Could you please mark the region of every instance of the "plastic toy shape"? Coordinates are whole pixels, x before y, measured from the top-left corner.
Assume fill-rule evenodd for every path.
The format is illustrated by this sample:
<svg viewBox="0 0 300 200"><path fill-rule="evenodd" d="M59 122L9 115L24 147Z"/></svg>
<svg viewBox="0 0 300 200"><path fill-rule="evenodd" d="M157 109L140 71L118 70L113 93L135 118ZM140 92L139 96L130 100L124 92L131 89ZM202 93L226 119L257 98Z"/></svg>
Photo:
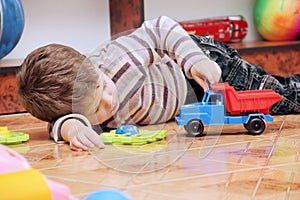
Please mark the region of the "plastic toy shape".
<svg viewBox="0 0 300 200"><path fill-rule="evenodd" d="M24 26L24 22L25 20L23 8L21 0L0 0L0 33L0 59L1 59L12 51L19 41L23 32Z"/></svg>
<svg viewBox="0 0 300 200"><path fill-rule="evenodd" d="M149 143L161 140L166 136L167 132L166 130L138 130L137 126L131 125L124 125L126 126L121 126L116 129L117 130L112 130L109 132L105 132L100 134L100 136L102 140L105 144L117 144L136 145L140 145Z"/></svg>
<svg viewBox="0 0 300 200"><path fill-rule="evenodd" d="M4 126L0 126L0 144L16 144L29 140L29 134L24 133L22 132L18 132L10 131L9 132L8 127Z"/></svg>
<svg viewBox="0 0 300 200"><path fill-rule="evenodd" d="M31 167L25 158L20 154L5 146L0 144L0 174L6 174L4 173L14 172L22 170L27 170L31 169Z"/></svg>
<svg viewBox="0 0 300 200"><path fill-rule="evenodd" d="M26 159L21 155L6 146L0 144L0 185L1 185L0 189L1 199L13 199L17 200L30 199L41 199L64 200L77 200L70 195L70 189L66 186L62 184L55 182L45 178L41 173L36 170L32 169ZM30 182L27 181L30 179Z"/></svg>
<svg viewBox="0 0 300 200"><path fill-rule="evenodd" d="M129 200L131 199L124 194L116 190L111 190L105 189L107 190L102 190L96 191L90 194L86 197L85 196L84 200Z"/></svg>
<svg viewBox="0 0 300 200"><path fill-rule="evenodd" d="M180 108L180 113L175 119L178 125L183 125L188 134L195 136L201 136L204 130L204 125L238 124L243 124L250 134L255 135L263 133L267 122L273 122L274 118L268 114L270 106L282 99L280 95L271 89L261 90L237 91L227 83L217 83L211 85L212 90L209 90L205 93L201 102L185 105Z"/></svg>
<svg viewBox="0 0 300 200"><path fill-rule="evenodd" d="M128 125L126 126L121 126L116 129L116 134L126 134L126 136L131 136L139 133L139 131L137 127L133 125Z"/></svg>

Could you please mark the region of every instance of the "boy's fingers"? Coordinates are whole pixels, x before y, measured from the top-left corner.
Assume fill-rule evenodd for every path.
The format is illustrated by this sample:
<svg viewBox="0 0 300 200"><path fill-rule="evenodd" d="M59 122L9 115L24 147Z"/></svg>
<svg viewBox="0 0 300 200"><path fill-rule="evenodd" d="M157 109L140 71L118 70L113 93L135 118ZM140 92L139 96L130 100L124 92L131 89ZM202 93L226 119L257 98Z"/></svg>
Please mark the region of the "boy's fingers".
<svg viewBox="0 0 300 200"><path fill-rule="evenodd" d="M88 148L90 148L94 147L94 145L92 141L84 134L79 134L78 133L77 138L80 143Z"/></svg>
<svg viewBox="0 0 300 200"><path fill-rule="evenodd" d="M221 69L217 63L213 61L208 61L206 60L201 62L201 65L198 65L191 68L191 72L194 79L201 85L202 84L208 85L204 83L206 79L210 83L212 83L219 82L221 75ZM203 79L201 80L196 80L198 78ZM200 83L201 81L201 84Z"/></svg>
<svg viewBox="0 0 300 200"><path fill-rule="evenodd" d="M99 148L104 148L105 146L100 137L97 133L93 131L94 132L91 132L86 135L88 138L93 144L94 145L98 147Z"/></svg>
<svg viewBox="0 0 300 200"><path fill-rule="evenodd" d="M194 79L203 89L205 91L209 90L209 86L206 81L206 79L198 77L195 77Z"/></svg>
<svg viewBox="0 0 300 200"><path fill-rule="evenodd" d="M219 82L219 80L221 76L221 69L217 63L212 61L209 67L205 73L205 75L207 79L209 82L210 83L214 83Z"/></svg>
<svg viewBox="0 0 300 200"><path fill-rule="evenodd" d="M73 146L70 146L70 149L73 151L79 151L77 152L82 151L84 150L82 148L78 148Z"/></svg>
<svg viewBox="0 0 300 200"><path fill-rule="evenodd" d="M81 151L83 150L85 151L89 149L75 138L73 138L70 142L70 146L71 150L77 151Z"/></svg>
<svg viewBox="0 0 300 200"><path fill-rule="evenodd" d="M222 71L218 64L215 62L213 62L215 67L214 68L212 72L213 78L212 82L213 81L216 82L220 82L219 81L221 77Z"/></svg>

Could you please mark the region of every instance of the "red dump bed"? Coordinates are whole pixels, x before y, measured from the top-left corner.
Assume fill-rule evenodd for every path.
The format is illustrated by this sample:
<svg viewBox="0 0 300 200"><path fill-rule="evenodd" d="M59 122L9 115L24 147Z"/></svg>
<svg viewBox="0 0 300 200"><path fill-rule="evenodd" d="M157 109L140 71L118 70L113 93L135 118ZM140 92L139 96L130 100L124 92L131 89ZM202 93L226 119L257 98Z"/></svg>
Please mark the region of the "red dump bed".
<svg viewBox="0 0 300 200"><path fill-rule="evenodd" d="M218 91L222 91L224 98L224 103L227 110L231 115L240 115L246 113L255 113L257 112L265 114L269 114L269 108L278 101L282 100L282 96L277 93L271 89L259 90L236 91L234 88L227 83L217 83L211 85L212 89L216 92Z"/></svg>

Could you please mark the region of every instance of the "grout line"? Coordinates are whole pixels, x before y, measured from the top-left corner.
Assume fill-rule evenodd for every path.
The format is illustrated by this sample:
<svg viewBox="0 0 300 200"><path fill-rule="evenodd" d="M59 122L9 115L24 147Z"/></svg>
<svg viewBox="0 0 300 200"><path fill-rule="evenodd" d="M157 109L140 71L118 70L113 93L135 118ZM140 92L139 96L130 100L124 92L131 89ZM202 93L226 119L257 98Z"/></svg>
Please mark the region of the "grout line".
<svg viewBox="0 0 300 200"><path fill-rule="evenodd" d="M284 199L287 200L289 199L290 193L290 186L288 186L285 197Z"/></svg>
<svg viewBox="0 0 300 200"><path fill-rule="evenodd" d="M189 180L197 178L197 179L200 178L214 176L224 175L232 173L239 173L251 171L258 170L272 169L276 169L279 167L289 166L291 164L289 163L284 163L286 164L281 164L269 166L261 166L244 169L234 170L218 172L204 174L192 176L193 177L184 177L171 179L167 180L163 180L159 182L160 184L165 183L175 182ZM157 184L157 182L151 182L147 183L138 185L139 186L147 186L155 184ZM134 186L129 186L128 188L134 187L138 187L136 185ZM300 162L299 163L300 165Z"/></svg>
<svg viewBox="0 0 300 200"><path fill-rule="evenodd" d="M290 183L294 183L295 181L295 170L292 170L291 175L289 181ZM285 199L288 200L290 195L290 191L291 187L289 185L286 192L286 194ZM298 150L295 157L295 162L298 162L299 158L299 150ZM298 145L299 147L298 149L300 149L300 144Z"/></svg>
<svg viewBox="0 0 300 200"><path fill-rule="evenodd" d="M228 187L232 180L234 173L230 173L227 179L227 181L225 185L225 187ZM249 149L249 147L251 143L249 141L246 145L245 149L244 150L245 154ZM239 159L237 160L237 164L238 164L242 165L239 163L241 163L243 156L244 155L240 155Z"/></svg>
<svg viewBox="0 0 300 200"><path fill-rule="evenodd" d="M197 147L190 148L189 150L195 150L208 148L215 147L223 147L242 144L246 143L253 142L263 141L267 139L268 138L258 138L256 139L247 141L243 141L239 142L229 143L219 144L211 146ZM269 136L272 137L274 136Z"/></svg>
<svg viewBox="0 0 300 200"><path fill-rule="evenodd" d="M251 196L251 199L255 199L258 189L262 181L265 171L268 168L263 168L269 166L270 160L272 155L273 155L276 145L277 142L280 136L281 130L282 132L283 127L286 117L285 115L282 121L281 126L280 126L276 136L275 136L272 147L266 160L265 164L264 164L262 169L261 170L259 179Z"/></svg>
<svg viewBox="0 0 300 200"><path fill-rule="evenodd" d="M164 194L156 192L148 191L144 191L138 190L132 187L133 188L123 187L117 187L114 185L105 184L92 182L91 181L87 181L75 179L72 179L59 176L47 175L46 176L46 177L52 180L57 179L57 180L66 181L77 183L86 184L90 185L101 186L105 187L118 189L124 191L126 190L131 191L143 193L147 196L150 195L160 196L169 197L173 199L184 200L189 200L184 198L179 198L173 195ZM82 194L76 194L76 196L80 195ZM84 195L87 193L81 193Z"/></svg>
<svg viewBox="0 0 300 200"><path fill-rule="evenodd" d="M255 199L256 194L261 183L263 178L263 174L262 172L258 180L256 185L252 194L251 199ZM265 169L262 169L262 171L265 171Z"/></svg>

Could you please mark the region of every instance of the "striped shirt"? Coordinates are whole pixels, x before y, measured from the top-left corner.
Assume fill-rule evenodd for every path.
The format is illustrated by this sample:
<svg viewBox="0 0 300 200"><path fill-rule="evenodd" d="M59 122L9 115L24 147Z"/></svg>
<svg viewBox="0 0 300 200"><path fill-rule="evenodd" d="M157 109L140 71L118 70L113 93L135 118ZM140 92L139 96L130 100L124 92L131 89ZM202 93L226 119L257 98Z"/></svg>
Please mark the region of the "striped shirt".
<svg viewBox="0 0 300 200"><path fill-rule="evenodd" d="M88 58L114 82L117 89L120 106L116 114L101 125L102 128L116 128L123 124L132 124L143 125L163 123L175 117L178 113L180 108L185 102L187 94L187 84L185 76L191 79L190 69L193 65L203 60L208 58L180 25L176 21L164 16L144 22L141 27L137 29L129 35L119 37L97 48ZM53 124L49 130L50 137L57 142L63 141L60 133L60 129L63 122L70 118L75 118L83 122L86 126L91 127L91 125L86 117L80 114L70 114L62 117Z"/></svg>
<svg viewBox="0 0 300 200"><path fill-rule="evenodd" d="M118 113L101 125L104 127L115 128L122 124L134 124L143 125L161 123L165 122L175 117L178 113L180 108L185 102L187 91L187 87L184 72L187 77L191 78L189 71L192 65L204 59L208 59L204 54L177 22L164 16L151 20L145 21L141 27L137 29L129 35L119 37L109 42L88 57L101 70L110 77L115 84L118 92L118 96L120 104Z"/></svg>

